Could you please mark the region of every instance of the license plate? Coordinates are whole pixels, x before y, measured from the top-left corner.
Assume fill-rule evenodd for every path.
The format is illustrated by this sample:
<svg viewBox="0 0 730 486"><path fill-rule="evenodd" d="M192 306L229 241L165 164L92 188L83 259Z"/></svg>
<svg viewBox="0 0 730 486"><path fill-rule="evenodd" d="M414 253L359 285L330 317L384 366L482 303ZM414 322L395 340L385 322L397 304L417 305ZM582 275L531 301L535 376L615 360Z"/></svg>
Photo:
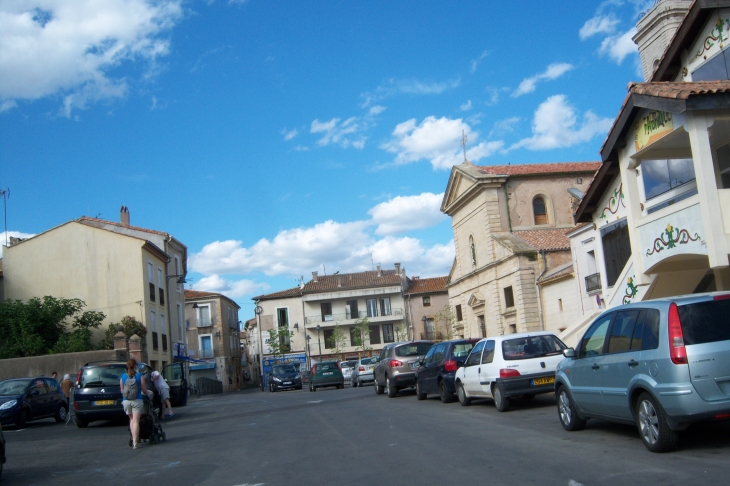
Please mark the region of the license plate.
<svg viewBox="0 0 730 486"><path fill-rule="evenodd" d="M552 376L551 377L537 378L532 380L532 385L534 386L550 384L554 383L556 377Z"/></svg>
<svg viewBox="0 0 730 486"><path fill-rule="evenodd" d="M116 402L113 400L98 400L100 401L95 401L94 404L96 406L112 405Z"/></svg>
<svg viewBox="0 0 730 486"><path fill-rule="evenodd" d="M333 375L333 372L324 372L323 375Z"/></svg>
<svg viewBox="0 0 730 486"><path fill-rule="evenodd" d="M284 385L289 385L293 382L283 382Z"/></svg>
<svg viewBox="0 0 730 486"><path fill-rule="evenodd" d="M415 369L419 367L419 363L418 362L414 362L410 363L410 369Z"/></svg>
<svg viewBox="0 0 730 486"><path fill-rule="evenodd" d="M370 371L374 368L371 366L367 366L366 369L366 371Z"/></svg>

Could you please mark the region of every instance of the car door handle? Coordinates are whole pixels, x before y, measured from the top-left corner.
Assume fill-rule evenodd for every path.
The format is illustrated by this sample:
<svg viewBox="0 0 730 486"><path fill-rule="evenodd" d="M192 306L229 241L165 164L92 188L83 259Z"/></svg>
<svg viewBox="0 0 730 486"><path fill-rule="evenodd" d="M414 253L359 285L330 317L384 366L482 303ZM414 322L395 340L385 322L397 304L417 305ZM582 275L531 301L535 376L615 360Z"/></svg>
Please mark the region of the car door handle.
<svg viewBox="0 0 730 486"><path fill-rule="evenodd" d="M597 364L593 364L592 367L593 370L599 370L600 368L601 367Z"/></svg>
<svg viewBox="0 0 730 486"><path fill-rule="evenodd" d="M639 365L639 362L633 359L629 361L628 364L629 367L634 367Z"/></svg>
<svg viewBox="0 0 730 486"><path fill-rule="evenodd" d="M478 373L481 373L481 369L479 366L478 371Z"/></svg>

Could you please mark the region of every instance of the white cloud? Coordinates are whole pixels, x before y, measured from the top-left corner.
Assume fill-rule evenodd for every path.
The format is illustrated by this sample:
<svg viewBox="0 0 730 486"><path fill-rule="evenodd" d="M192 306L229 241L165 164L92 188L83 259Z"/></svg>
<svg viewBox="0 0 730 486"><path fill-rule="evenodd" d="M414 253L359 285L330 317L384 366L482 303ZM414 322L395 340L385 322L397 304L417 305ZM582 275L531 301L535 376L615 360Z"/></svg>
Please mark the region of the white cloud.
<svg viewBox="0 0 730 486"><path fill-rule="evenodd" d="M74 108L82 108L90 102L124 96L127 91L127 80L108 74L110 70L128 62L144 60L154 72L156 59L169 54L170 42L163 36L183 15L181 0L108 0L101 2L90 0L17 0L0 3L0 99L4 104L11 100L32 100L60 94L65 98L63 111L67 116Z"/></svg>
<svg viewBox="0 0 730 486"><path fill-rule="evenodd" d="M376 106L372 106L369 110L369 115L374 116L379 114L386 110L386 107L379 105L374 105Z"/></svg>
<svg viewBox="0 0 730 486"><path fill-rule="evenodd" d="M396 238L388 236L365 248L365 255L371 254L374 262L379 262L388 267L394 262L400 262L410 275L425 277L443 276L447 275L453 263L455 254L453 240L445 245L437 244L430 248L424 248L419 240L411 237ZM369 270L369 266L361 266L359 270Z"/></svg>
<svg viewBox="0 0 730 486"><path fill-rule="evenodd" d="M440 210L440 205L443 198L443 193L437 194L426 192L416 196L398 196L388 201L379 204L367 211L372 217L372 222L378 225L374 232L379 235L390 235L434 226L448 218Z"/></svg>
<svg viewBox="0 0 730 486"><path fill-rule="evenodd" d="M599 54L606 55L618 63L620 65L626 57L632 54L638 54L638 49L632 38L637 32L635 27L622 34L607 37L603 40L599 49Z"/></svg>
<svg viewBox="0 0 730 486"><path fill-rule="evenodd" d="M404 164L425 159L430 161L434 169L449 169L454 165L463 162L461 145L462 133L466 135L468 140L475 140L479 137L462 119L436 118L430 115L417 125L415 119L408 120L397 125L392 133L393 139L380 147L396 155L395 164ZM502 142L483 142L468 150L467 154L471 156L470 160L474 162L484 157L488 157L496 151L502 148Z"/></svg>
<svg viewBox="0 0 730 486"><path fill-rule="evenodd" d="M490 133L490 137L495 136L499 136L508 133L514 132L516 126L522 118L516 116L505 119L496 121L493 126L492 130Z"/></svg>
<svg viewBox="0 0 730 486"><path fill-rule="evenodd" d="M463 111L468 111L472 109L472 102L473 101L469 100L467 102L461 105L460 106L460 110Z"/></svg>
<svg viewBox="0 0 730 486"><path fill-rule="evenodd" d="M321 133L322 137L317 141L317 145L324 146L335 144L345 148L352 146L357 149L363 149L366 137L360 133L370 127L371 123L366 119L355 117L351 117L340 123L341 118L334 118L327 122L320 122L317 118L312 122L310 130L311 133Z"/></svg>
<svg viewBox="0 0 730 486"><path fill-rule="evenodd" d="M236 280L223 279L218 274L213 274L202 278L192 286L194 290L214 292L221 293L231 298L238 298L252 294L256 292L269 290L270 286L264 283L257 283L248 279Z"/></svg>
<svg viewBox="0 0 730 486"><path fill-rule="evenodd" d="M603 15L598 14L586 22L580 29L579 34L581 40L585 40L597 34L611 34L615 32L616 27L619 23L619 20L612 14Z"/></svg>
<svg viewBox="0 0 730 486"><path fill-rule="evenodd" d="M470 65L470 72L472 73L476 72L478 66L484 58L488 55L488 51L485 50L476 59L471 60Z"/></svg>
<svg viewBox="0 0 730 486"><path fill-rule="evenodd" d="M555 80L574 68L574 66L568 63L553 63L542 73L537 74L529 78L525 78L520 84L516 90L512 93L512 97L518 97L531 92L535 91L538 82L545 80Z"/></svg>
<svg viewBox="0 0 730 486"><path fill-rule="evenodd" d="M284 129L282 132L286 141L292 140L294 138L300 133L299 129L294 128L296 129L288 130Z"/></svg>
<svg viewBox="0 0 730 486"><path fill-rule="evenodd" d="M18 106L16 101L14 100L7 100L0 103L0 113L11 110L12 109L17 107Z"/></svg>
<svg viewBox="0 0 730 486"><path fill-rule="evenodd" d="M532 126L533 136L522 140L515 144L510 149L524 147L533 150L542 150L568 147L591 140L595 136L606 133L610 128L613 122L612 118L600 118L591 111L587 111L583 116L582 123L578 124L578 118L573 107L567 101L565 95L555 95L548 98L539 106L534 115Z"/></svg>
<svg viewBox="0 0 730 486"><path fill-rule="evenodd" d="M361 107L365 108L369 106L374 102L380 101L391 96L399 94L426 95L440 94L447 90L455 88L460 85L461 81L459 78L440 82L429 82L417 80L391 80L386 84L378 87L372 92L366 92L359 95L362 99Z"/></svg>
<svg viewBox="0 0 730 486"><path fill-rule="evenodd" d="M35 234L32 234L15 231L8 231L7 233L4 231L0 233L0 259L2 256L3 246L6 246L6 239L8 243L11 237L24 239L29 238L35 236Z"/></svg>
<svg viewBox="0 0 730 486"><path fill-rule="evenodd" d="M489 96L489 100L486 105L494 105L499 103L501 94L509 92L511 88L505 87L498 88L494 87L486 87L485 89Z"/></svg>

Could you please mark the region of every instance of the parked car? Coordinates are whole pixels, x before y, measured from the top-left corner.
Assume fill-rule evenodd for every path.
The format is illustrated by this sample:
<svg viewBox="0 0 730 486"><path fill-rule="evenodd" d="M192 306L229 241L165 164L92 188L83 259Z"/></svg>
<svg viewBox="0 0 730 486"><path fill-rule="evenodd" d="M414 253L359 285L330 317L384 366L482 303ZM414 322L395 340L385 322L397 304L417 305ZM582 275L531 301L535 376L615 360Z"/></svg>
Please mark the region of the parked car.
<svg viewBox="0 0 730 486"><path fill-rule="evenodd" d="M377 356L373 357L360 358L356 363L351 375L350 381L352 387L357 387L369 382L374 382L373 370L378 358Z"/></svg>
<svg viewBox="0 0 730 486"><path fill-rule="evenodd" d="M613 308L598 316L589 327L575 350L570 348L564 351L566 358L558 365L555 392L558 399L558 412L561 423L567 431L582 429L587 420L593 418L636 425L646 447L654 453L673 450L678 444L678 432L699 421L723 420L730 418L730 293L708 293L639 302Z"/></svg>
<svg viewBox="0 0 730 486"><path fill-rule="evenodd" d="M498 411L503 412L509 410L512 397L531 398L538 394L554 392L555 371L558 364L563 358L562 352L567 346L552 332L536 332L489 337L480 340L471 351L463 366L458 369L455 375L455 387L461 405L465 406L470 405L472 398L492 398Z"/></svg>
<svg viewBox="0 0 730 486"><path fill-rule="evenodd" d="M288 364L284 365L274 365L271 372L268 377L269 387L269 392L275 392L279 390L294 389L302 389L302 379L299 373L296 369L294 365Z"/></svg>
<svg viewBox="0 0 730 486"><path fill-rule="evenodd" d="M346 383L350 383L351 375L357 361L342 361L340 364L344 379Z"/></svg>
<svg viewBox="0 0 730 486"><path fill-rule="evenodd" d="M325 362L317 363L312 366L309 388L310 392L315 392L317 388L333 386L340 389L344 388L344 377L338 361L327 361Z"/></svg>
<svg viewBox="0 0 730 486"><path fill-rule="evenodd" d="M456 391L454 377L459 366L463 365L473 347L480 340L476 339L456 339L435 344L428 351L416 372L416 391L418 400L425 400L428 394L439 394L443 403L449 403L453 401Z"/></svg>
<svg viewBox="0 0 730 486"><path fill-rule="evenodd" d="M373 371L375 394L387 393L390 398L396 397L401 389L414 387L416 383L415 372L419 365L419 362L433 345L433 341L413 341L388 344L383 348Z"/></svg>
<svg viewBox="0 0 730 486"><path fill-rule="evenodd" d="M109 361L107 362L93 362L85 364L80 370L77 377L77 387L72 389L73 395L73 405L76 425L80 428L86 428L90 422L101 420L117 420L127 418L122 405L122 393L119 385L121 377L127 371L126 362L118 361ZM148 386L152 386L150 379L151 368L146 363L138 363L138 371L145 375Z"/></svg>
<svg viewBox="0 0 730 486"><path fill-rule="evenodd" d="M6 461L5 448L5 441L4 436L2 431L2 427L0 424L0 478L2 477L3 465L4 465Z"/></svg>
<svg viewBox="0 0 730 486"><path fill-rule="evenodd" d="M38 377L36 378L22 378L5 380L0 382L0 424L14 424L21 428L25 427L27 422L34 420L50 417L55 418L56 422L64 422L68 411L67 402L59 384L55 379L46 377Z"/></svg>

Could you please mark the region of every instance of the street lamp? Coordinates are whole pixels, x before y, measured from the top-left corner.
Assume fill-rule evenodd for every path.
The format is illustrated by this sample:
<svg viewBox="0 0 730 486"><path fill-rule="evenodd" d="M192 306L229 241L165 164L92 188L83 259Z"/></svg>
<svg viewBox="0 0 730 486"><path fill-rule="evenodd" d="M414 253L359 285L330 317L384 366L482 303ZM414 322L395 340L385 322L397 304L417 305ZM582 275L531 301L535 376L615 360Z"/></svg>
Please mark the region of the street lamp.
<svg viewBox="0 0 730 486"><path fill-rule="evenodd" d="M432 339L432 338L429 334L427 329L426 326L427 319L425 315L422 318L424 332L426 335L426 339ZM415 335L414 338L415 340Z"/></svg>
<svg viewBox="0 0 730 486"><path fill-rule="evenodd" d="M319 355L319 360L321 363L321 347L320 332L321 326L318 324L316 327L318 335L318 339Z"/></svg>
<svg viewBox="0 0 730 486"><path fill-rule="evenodd" d="M307 369L311 369L311 357L310 342L311 336L307 333L305 337L306 339L306 351L307 365ZM306 333L306 328L305 331Z"/></svg>

